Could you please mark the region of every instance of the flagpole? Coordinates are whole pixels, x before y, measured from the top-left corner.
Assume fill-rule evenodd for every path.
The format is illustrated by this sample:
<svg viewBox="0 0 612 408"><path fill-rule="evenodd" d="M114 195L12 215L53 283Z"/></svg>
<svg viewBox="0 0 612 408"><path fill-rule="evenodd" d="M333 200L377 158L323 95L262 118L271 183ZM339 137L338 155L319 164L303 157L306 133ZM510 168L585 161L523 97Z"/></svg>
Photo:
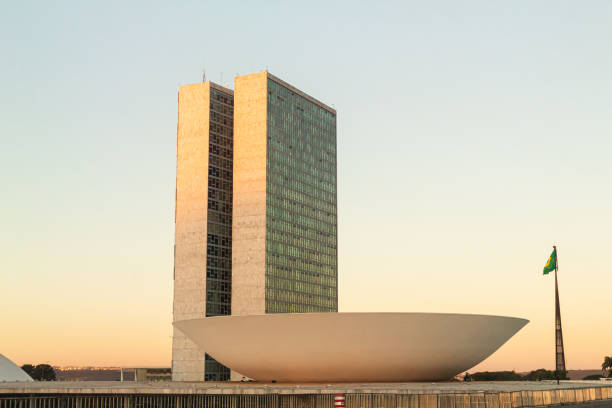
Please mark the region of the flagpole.
<svg viewBox="0 0 612 408"><path fill-rule="evenodd" d="M555 352L556 374L559 375L566 372L565 359L563 341L560 308L557 273L558 271L558 254L556 246L553 246L556 260L555 265L555 344Z"/></svg>

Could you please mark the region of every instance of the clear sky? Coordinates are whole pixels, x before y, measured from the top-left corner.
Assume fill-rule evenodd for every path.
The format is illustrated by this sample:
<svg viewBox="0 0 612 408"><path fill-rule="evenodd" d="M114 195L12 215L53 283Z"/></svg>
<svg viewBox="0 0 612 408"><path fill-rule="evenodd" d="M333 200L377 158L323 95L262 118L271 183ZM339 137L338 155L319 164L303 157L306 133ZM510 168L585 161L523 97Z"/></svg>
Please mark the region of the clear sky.
<svg viewBox="0 0 612 408"><path fill-rule="evenodd" d="M201 81L204 66L209 79L231 87L234 75L266 70L338 109L339 311L453 312L508 315L527 318L532 322L476 370L554 368L554 278L540 273L554 243L559 248L561 302L568 369L600 368L604 355L612 355L610 234L612 226L612 1L526 1L498 2L486 1L310 2L17 1L4 3L0 18L0 352L20 363L46 362L59 365L170 365L171 355L172 259L177 86Z"/></svg>

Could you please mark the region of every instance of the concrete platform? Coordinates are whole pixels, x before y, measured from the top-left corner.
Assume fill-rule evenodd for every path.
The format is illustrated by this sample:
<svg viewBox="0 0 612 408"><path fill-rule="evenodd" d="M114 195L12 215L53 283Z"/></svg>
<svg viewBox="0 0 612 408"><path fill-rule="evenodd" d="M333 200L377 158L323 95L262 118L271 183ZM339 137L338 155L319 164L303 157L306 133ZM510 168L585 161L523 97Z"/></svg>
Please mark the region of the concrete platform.
<svg viewBox="0 0 612 408"><path fill-rule="evenodd" d="M0 394L21 393L50 393L93 394L236 394L330 394L343 393L347 394L358 393L427 394L458 393L520 392L525 391L568 390L590 388L612 388L612 382L596 381L561 381L559 386L555 381L546 381L530 382L526 381L470 382L406 383L288 383L234 382L152 382L148 383L101 381L63 382L40 382L0 382Z"/></svg>
<svg viewBox="0 0 612 408"><path fill-rule="evenodd" d="M176 382L139 383L127 382L56 382L0 383L0 408L14 406L9 404L29 400L32 406L76 406L84 408L98 406L127 408L136 406L175 407L239 407L247 406L254 408L281 407L317 408L333 406L334 394L345 394L347 407L405 408L491 408L536 407L599 401L612 407L612 383L600 381L563 381L558 385L552 381L536 382L487 382L395 383L335 383L331 384L295 383Z"/></svg>

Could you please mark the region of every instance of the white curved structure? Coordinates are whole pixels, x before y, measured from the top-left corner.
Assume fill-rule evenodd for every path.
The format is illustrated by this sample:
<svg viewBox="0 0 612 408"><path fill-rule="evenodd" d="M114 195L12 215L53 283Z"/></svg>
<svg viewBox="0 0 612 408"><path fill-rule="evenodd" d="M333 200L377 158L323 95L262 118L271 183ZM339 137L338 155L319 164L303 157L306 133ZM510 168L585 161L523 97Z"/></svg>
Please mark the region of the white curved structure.
<svg viewBox="0 0 612 408"><path fill-rule="evenodd" d="M0 382L33 381L31 377L18 366L5 356L0 353Z"/></svg>
<svg viewBox="0 0 612 408"><path fill-rule="evenodd" d="M524 319L498 316L430 313L317 313L313 314L279 314L211 317L174 322L175 326L215 359L233 370L251 378L262 381L342 382L415 381L446 380L474 366L493 353L529 321Z"/></svg>

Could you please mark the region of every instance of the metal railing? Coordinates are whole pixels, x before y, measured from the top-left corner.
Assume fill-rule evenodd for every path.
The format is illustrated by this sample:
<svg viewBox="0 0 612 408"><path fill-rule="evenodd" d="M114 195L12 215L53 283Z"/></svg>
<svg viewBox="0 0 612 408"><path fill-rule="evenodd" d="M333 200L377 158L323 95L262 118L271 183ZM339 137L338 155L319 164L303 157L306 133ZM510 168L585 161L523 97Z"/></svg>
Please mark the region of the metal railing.
<svg viewBox="0 0 612 408"><path fill-rule="evenodd" d="M106 394L98 395L76 394L22 394L8 395L0 395L0 408L330 408L334 406L334 394L191 394L187 395L157 394ZM590 387L584 388L509 392L440 393L436 394L356 393L346 393L346 408L516 408L549 406L600 400L612 400L612 387Z"/></svg>

